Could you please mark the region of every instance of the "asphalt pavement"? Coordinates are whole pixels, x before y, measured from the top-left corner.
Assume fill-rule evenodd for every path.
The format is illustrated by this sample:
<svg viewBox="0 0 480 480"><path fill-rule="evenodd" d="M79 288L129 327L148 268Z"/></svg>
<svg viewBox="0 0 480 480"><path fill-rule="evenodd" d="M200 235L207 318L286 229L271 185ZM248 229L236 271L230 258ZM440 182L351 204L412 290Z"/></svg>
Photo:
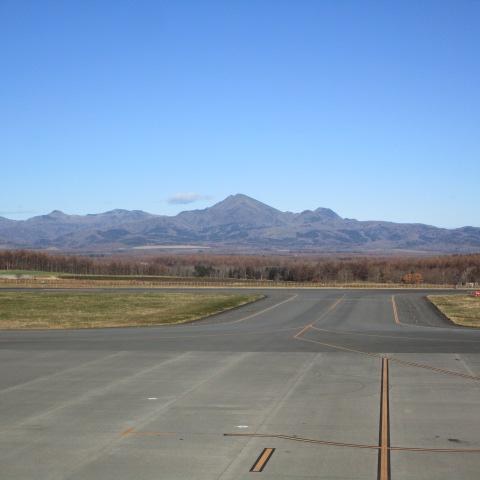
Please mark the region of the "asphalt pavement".
<svg viewBox="0 0 480 480"><path fill-rule="evenodd" d="M479 479L480 466L480 330L455 327L424 299L428 291L398 290L271 289L262 291L266 297L255 303L193 324L139 328L54 331L4 331L0 333L0 478L47 480L138 479L292 479Z"/></svg>

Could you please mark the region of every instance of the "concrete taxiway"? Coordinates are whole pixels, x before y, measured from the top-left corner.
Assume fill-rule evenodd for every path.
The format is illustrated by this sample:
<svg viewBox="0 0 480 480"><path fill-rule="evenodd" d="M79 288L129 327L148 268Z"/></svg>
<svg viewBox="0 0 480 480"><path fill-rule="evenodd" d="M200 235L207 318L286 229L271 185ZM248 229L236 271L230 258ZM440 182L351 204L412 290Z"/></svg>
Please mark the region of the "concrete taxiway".
<svg viewBox="0 0 480 480"><path fill-rule="evenodd" d="M400 290L264 290L265 300L193 324L147 328L53 331L5 331L0 333L0 479L76 480L109 479L245 479L258 477L268 479L479 479L480 468L480 330L454 327L423 298L429 292Z"/></svg>

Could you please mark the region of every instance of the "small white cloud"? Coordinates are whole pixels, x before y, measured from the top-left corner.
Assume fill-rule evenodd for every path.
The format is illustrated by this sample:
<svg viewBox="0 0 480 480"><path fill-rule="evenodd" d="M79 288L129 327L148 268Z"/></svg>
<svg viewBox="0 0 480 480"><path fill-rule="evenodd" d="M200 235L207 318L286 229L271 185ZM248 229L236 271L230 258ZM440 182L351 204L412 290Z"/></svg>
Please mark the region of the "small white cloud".
<svg viewBox="0 0 480 480"><path fill-rule="evenodd" d="M193 192L180 192L175 194L168 198L168 203L173 204L187 204L196 202L202 200L207 200L211 198L210 196L197 193Z"/></svg>

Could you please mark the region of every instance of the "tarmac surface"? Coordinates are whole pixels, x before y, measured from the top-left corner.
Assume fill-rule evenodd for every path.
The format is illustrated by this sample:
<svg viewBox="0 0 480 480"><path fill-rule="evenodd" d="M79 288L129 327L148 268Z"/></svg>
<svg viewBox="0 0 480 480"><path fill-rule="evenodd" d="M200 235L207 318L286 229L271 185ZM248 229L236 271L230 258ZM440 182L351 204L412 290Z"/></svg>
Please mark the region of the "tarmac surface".
<svg viewBox="0 0 480 480"><path fill-rule="evenodd" d="M426 291L392 290L264 290L264 300L193 324L144 328L53 331L0 331L0 479L70 480L237 479L259 478L270 479L473 479L480 479L480 330L452 326L425 299Z"/></svg>

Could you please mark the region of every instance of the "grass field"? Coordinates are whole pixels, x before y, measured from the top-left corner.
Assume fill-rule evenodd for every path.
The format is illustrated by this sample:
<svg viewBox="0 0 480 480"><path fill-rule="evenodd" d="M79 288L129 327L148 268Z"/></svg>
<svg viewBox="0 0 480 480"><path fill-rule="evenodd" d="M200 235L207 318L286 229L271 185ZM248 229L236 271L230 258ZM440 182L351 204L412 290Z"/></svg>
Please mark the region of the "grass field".
<svg viewBox="0 0 480 480"><path fill-rule="evenodd" d="M453 322L459 325L473 327L480 327L480 298L464 294L465 295L449 295L445 296L441 295L432 295L427 297L433 304Z"/></svg>
<svg viewBox="0 0 480 480"><path fill-rule="evenodd" d="M0 329L54 329L147 326L182 323L196 320L258 300L262 295L245 295L198 293L141 293L137 294L107 293L59 293L1 292L0 297Z"/></svg>

